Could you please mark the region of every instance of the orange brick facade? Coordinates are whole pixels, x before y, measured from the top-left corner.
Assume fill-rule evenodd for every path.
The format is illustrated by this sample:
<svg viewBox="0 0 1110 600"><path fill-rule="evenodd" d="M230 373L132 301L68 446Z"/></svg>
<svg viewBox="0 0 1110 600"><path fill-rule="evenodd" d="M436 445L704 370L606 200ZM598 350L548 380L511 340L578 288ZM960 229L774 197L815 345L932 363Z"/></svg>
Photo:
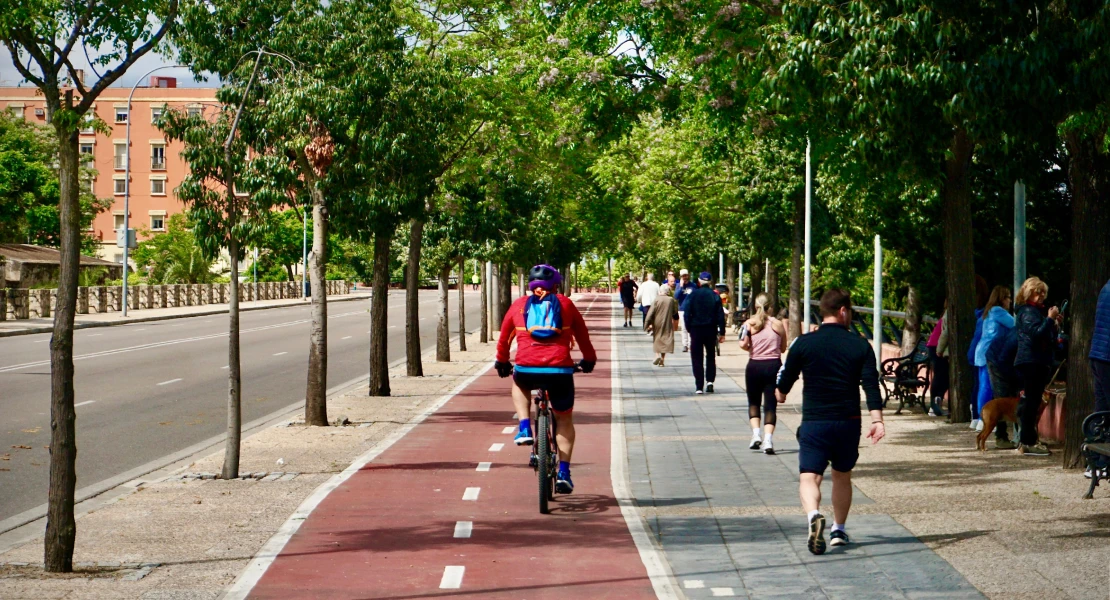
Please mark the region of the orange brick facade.
<svg viewBox="0 0 1110 600"><path fill-rule="evenodd" d="M184 210L182 203L175 198L174 191L186 174L187 167L180 155L182 143L169 143L154 124L160 111L167 109L197 111L209 116L217 109L216 88L183 88L154 86L175 86L175 79L153 77L150 86L136 89L128 114L126 101L131 88L110 88L101 93L92 111L112 129L108 136L83 129L80 137L81 151L91 158L91 165L98 173L90 184L97 198L113 198L112 209L97 216L92 226L94 236L102 243L100 258L116 262L122 261L122 249L116 247L116 229L122 227L124 211L125 156L127 119L131 119L130 152L131 167L129 197L130 227L139 231L140 240L162 231L169 217ZM2 87L0 91L0 106L33 123L46 126L44 100L34 87Z"/></svg>

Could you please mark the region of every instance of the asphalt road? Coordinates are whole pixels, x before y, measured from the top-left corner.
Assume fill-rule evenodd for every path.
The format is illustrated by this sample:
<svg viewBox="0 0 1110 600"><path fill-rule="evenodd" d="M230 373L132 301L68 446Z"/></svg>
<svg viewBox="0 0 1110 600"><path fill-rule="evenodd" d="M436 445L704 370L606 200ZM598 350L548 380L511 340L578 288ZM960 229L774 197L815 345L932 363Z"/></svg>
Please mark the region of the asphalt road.
<svg viewBox="0 0 1110 600"><path fill-rule="evenodd" d="M226 432L227 316L219 315L75 331L78 490ZM49 454L49 334L0 338L0 510L0 521L45 503L47 495ZM240 321L244 424L304 399L308 354L309 306L243 312ZM329 304L329 387L367 375L369 356L369 298ZM389 296L388 331L389 361L404 357L404 293L395 291ZM422 349L435 347L437 292L427 290L420 295ZM479 294L466 290L467 330L479 328ZM452 331L457 331L457 293L450 293Z"/></svg>

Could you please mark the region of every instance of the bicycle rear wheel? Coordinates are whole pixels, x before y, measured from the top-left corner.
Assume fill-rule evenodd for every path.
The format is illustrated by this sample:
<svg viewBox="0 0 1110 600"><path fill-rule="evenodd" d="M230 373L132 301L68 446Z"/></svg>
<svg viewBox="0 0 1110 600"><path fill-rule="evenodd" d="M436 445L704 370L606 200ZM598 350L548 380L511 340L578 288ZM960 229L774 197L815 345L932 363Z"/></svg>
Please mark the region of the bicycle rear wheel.
<svg viewBox="0 0 1110 600"><path fill-rule="evenodd" d="M555 475L552 471L551 450L549 432L550 434L549 414L542 410L537 417L536 437L535 444L538 465L537 467L538 479L539 509L541 514L549 514L548 500L552 498L553 490L553 479Z"/></svg>

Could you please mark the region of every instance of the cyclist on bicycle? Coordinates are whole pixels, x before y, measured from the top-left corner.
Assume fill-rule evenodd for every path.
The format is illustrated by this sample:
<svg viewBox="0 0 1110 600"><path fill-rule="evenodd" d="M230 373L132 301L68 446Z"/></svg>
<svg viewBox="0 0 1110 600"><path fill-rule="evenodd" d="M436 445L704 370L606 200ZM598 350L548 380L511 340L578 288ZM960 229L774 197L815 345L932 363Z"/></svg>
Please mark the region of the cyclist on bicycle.
<svg viewBox="0 0 1110 600"><path fill-rule="evenodd" d="M505 316L498 341L495 368L501 378L513 375L512 397L516 413L520 417L519 430L514 440L517 446L533 444L531 421L531 392L542 388L547 390L556 424L559 464L556 479L556 491L567 495L574 490L569 468L575 437L573 419L575 363L571 356L572 341L576 338L584 358L579 364L584 373L591 373L596 363L596 355L581 313L570 299L557 292L562 279L557 269L542 263L529 271L529 289L533 294L515 300ZM517 341L516 366L509 362L511 341L515 335Z"/></svg>

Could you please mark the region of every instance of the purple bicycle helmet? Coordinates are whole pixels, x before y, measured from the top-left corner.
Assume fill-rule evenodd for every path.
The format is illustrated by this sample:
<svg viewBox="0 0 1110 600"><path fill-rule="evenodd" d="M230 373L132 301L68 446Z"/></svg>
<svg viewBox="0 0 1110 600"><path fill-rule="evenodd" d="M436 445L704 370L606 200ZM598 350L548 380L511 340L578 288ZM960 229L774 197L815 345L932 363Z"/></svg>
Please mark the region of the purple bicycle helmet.
<svg viewBox="0 0 1110 600"><path fill-rule="evenodd" d="M528 275L529 284L528 285L530 292L542 287L551 292L555 291L562 282L562 278L559 272L552 266L545 264L540 264L531 268Z"/></svg>

